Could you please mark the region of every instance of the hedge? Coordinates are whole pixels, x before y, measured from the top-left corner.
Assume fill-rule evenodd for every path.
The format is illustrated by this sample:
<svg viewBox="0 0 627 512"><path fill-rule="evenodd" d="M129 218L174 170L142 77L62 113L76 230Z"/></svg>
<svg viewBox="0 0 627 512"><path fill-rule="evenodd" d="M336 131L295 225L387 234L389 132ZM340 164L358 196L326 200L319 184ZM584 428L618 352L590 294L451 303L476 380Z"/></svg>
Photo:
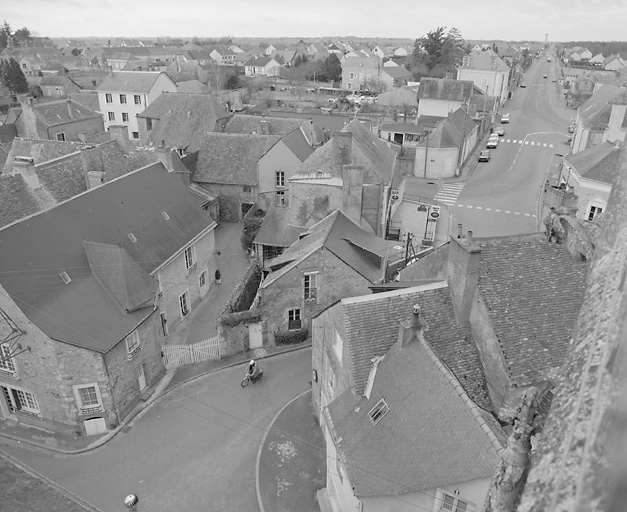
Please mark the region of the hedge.
<svg viewBox="0 0 627 512"><path fill-rule="evenodd" d="M302 329L290 331L276 331L274 337L276 345L280 345L295 344L300 343L306 340L308 336L308 330L306 329Z"/></svg>
<svg viewBox="0 0 627 512"><path fill-rule="evenodd" d="M257 310L249 311L246 311L234 313L224 314L219 318L219 322L224 326L233 327L240 324L245 323L256 323L261 321L261 313Z"/></svg>

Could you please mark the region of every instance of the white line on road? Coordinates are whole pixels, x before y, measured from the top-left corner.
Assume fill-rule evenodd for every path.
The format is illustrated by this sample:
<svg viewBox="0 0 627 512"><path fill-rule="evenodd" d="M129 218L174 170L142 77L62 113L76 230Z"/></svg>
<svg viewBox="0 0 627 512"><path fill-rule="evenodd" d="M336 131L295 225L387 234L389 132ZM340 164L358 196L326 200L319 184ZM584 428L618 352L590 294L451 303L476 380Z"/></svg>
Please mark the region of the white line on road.
<svg viewBox="0 0 627 512"><path fill-rule="evenodd" d="M497 212L501 212L501 210L500 209L496 209L493 211Z"/></svg>
<svg viewBox="0 0 627 512"><path fill-rule="evenodd" d="M510 214L508 213L512 213L510 211L506 210L503 212Z"/></svg>

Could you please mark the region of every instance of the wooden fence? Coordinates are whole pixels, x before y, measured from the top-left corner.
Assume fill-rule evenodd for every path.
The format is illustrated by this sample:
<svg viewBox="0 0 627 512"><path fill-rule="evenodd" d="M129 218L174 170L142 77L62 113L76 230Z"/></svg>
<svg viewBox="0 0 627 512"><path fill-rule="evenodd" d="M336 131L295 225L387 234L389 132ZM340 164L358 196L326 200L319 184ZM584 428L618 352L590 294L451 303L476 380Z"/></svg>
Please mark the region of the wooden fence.
<svg viewBox="0 0 627 512"><path fill-rule="evenodd" d="M170 370L184 365L197 363L211 359L220 359L220 336L214 337L194 344L186 345L166 345L162 346L163 359L166 369Z"/></svg>

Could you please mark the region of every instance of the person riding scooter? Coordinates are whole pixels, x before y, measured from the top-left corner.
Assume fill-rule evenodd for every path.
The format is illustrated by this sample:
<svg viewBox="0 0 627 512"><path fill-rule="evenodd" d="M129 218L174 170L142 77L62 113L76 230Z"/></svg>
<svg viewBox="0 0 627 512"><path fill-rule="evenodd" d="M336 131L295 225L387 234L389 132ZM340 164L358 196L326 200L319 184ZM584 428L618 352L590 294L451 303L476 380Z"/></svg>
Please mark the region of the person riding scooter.
<svg viewBox="0 0 627 512"><path fill-rule="evenodd" d="M254 360L251 360L248 365L247 368L247 374L250 376L251 380L255 380L257 378L259 374L259 370L258 366Z"/></svg>

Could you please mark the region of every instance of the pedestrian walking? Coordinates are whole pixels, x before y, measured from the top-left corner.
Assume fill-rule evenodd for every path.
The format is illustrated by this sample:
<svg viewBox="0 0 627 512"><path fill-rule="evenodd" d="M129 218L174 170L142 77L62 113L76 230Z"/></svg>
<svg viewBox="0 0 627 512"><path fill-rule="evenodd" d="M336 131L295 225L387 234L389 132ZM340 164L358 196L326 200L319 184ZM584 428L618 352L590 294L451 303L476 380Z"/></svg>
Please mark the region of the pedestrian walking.
<svg viewBox="0 0 627 512"><path fill-rule="evenodd" d="M221 274L219 270L217 269L215 272L215 276L216 284L221 284Z"/></svg>

